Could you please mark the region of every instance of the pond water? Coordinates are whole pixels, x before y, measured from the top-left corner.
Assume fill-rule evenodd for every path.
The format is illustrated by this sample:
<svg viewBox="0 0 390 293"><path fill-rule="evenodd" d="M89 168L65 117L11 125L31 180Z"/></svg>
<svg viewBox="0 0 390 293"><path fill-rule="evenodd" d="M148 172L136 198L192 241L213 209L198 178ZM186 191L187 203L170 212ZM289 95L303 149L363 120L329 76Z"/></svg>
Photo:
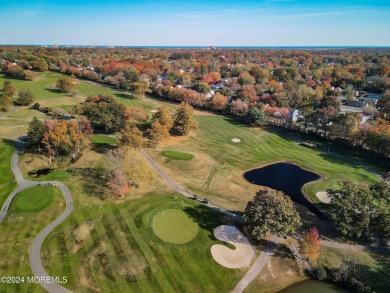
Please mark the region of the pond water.
<svg viewBox="0 0 390 293"><path fill-rule="evenodd" d="M348 293L351 292L347 290L342 287L341 287L334 283L332 283L321 281L309 279L304 281L296 283L278 292L281 293L314 293L312 292L319 293Z"/></svg>
<svg viewBox="0 0 390 293"><path fill-rule="evenodd" d="M297 165L283 162L285 163L276 163L260 168L251 170L244 173L244 178L251 183L272 188L273 189L282 191L292 199L292 200L305 206L322 219L326 219L326 218L313 203L308 200L303 194L301 190L302 186L306 183L317 180L321 177L317 174L303 169Z"/></svg>

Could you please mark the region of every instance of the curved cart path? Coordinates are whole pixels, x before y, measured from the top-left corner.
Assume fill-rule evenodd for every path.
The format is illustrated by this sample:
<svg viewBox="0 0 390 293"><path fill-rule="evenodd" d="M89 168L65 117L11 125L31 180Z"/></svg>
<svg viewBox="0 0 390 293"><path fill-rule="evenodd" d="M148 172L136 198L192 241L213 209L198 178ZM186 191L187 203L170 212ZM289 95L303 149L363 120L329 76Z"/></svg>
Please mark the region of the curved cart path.
<svg viewBox="0 0 390 293"><path fill-rule="evenodd" d="M11 167L18 185L8 197L3 206L0 212L0 223L3 221L13 200L18 192L31 187L46 184L54 184L58 186L62 192L66 203L66 207L64 211L57 219L52 222L37 234L30 248L30 255L29 259L32 272L35 276L47 281L40 282L40 284L43 288L49 292L62 293L62 292L70 293L71 292L58 284L50 283L50 278L43 266L40 253L41 251L41 247L45 239L50 233L50 232L67 218L73 210L73 206L71 194L69 190L62 182L56 181L37 182L24 179L18 164L19 156L17 149L12 156ZM19 150L22 144L17 140L18 148Z"/></svg>

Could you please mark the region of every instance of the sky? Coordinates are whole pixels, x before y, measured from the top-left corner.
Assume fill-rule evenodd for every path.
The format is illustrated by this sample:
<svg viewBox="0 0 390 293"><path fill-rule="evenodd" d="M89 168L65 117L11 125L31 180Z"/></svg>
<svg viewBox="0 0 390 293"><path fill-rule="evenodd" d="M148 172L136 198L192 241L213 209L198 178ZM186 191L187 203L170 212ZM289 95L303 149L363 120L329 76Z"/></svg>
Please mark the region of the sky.
<svg viewBox="0 0 390 293"><path fill-rule="evenodd" d="M205 1L167 0L162 1L102 0L0 0L0 44L17 44L50 45L54 44L73 45L157 46L335 46L390 46L390 0L363 1L359 0L319 0L315 1L303 0L232 0L228 1L212 0Z"/></svg>

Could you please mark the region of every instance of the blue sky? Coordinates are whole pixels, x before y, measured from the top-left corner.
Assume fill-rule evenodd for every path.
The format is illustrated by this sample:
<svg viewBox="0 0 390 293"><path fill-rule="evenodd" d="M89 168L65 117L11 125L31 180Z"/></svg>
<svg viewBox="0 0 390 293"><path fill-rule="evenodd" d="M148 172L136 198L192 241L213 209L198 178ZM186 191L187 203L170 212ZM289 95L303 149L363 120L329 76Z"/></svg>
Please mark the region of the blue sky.
<svg viewBox="0 0 390 293"><path fill-rule="evenodd" d="M169 0L162 1L98 0L91 1L75 0L60 1L38 0L0 0L0 44L49 44L112 45L164 45L189 46L193 45L206 46L210 45L223 46L352 46L390 46L390 1L328 0L324 1L292 0L222 1L216 0L203 1Z"/></svg>

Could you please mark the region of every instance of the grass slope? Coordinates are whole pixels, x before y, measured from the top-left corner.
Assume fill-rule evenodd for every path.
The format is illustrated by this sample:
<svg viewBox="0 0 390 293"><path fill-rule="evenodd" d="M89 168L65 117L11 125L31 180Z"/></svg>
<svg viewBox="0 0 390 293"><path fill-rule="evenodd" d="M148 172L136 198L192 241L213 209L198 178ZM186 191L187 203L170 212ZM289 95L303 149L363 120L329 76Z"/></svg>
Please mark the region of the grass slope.
<svg viewBox="0 0 390 293"><path fill-rule="evenodd" d="M242 272L238 270L230 270L222 267L213 260L210 251L210 247L219 241L213 240L212 232L214 228L225 222L224 216L190 200L179 196L154 194L135 201L130 201L120 204L105 204L101 209L90 207L79 207L63 225L45 241L42 255L44 264L50 275L67 275L69 280L67 288L79 292L87 292L99 290L117 292L229 292L242 276ZM168 209L178 209L186 213L199 227L198 235L193 241L182 245L169 244L159 239L153 231L153 218L160 212ZM79 232L83 226L84 233L80 237Z"/></svg>
<svg viewBox="0 0 390 293"><path fill-rule="evenodd" d="M160 212L154 216L153 221L153 230L156 235L162 240L169 243L176 244L182 244L187 243L194 239L198 232L198 227L182 210L174 209L167 209Z"/></svg>
<svg viewBox="0 0 390 293"><path fill-rule="evenodd" d="M37 212L42 210L46 208L52 204L56 195L60 195L60 189L54 188L47 186L36 186L24 190L18 193L12 203L10 209L11 212L16 213L22 213Z"/></svg>
<svg viewBox="0 0 390 293"><path fill-rule="evenodd" d="M14 181L14 177L13 173L11 169L11 160L14 149L13 142L6 141L0 139L0 208L2 206L8 196L12 191L15 188L16 184Z"/></svg>
<svg viewBox="0 0 390 293"><path fill-rule="evenodd" d="M113 137L112 137L105 135L93 135L92 138L92 142L96 144L105 144L115 146L117 142L117 140Z"/></svg>
<svg viewBox="0 0 390 293"><path fill-rule="evenodd" d="M181 152L175 151L167 151L169 150L161 152L163 155L169 158L181 160L191 160L193 157L194 156L188 153Z"/></svg>

